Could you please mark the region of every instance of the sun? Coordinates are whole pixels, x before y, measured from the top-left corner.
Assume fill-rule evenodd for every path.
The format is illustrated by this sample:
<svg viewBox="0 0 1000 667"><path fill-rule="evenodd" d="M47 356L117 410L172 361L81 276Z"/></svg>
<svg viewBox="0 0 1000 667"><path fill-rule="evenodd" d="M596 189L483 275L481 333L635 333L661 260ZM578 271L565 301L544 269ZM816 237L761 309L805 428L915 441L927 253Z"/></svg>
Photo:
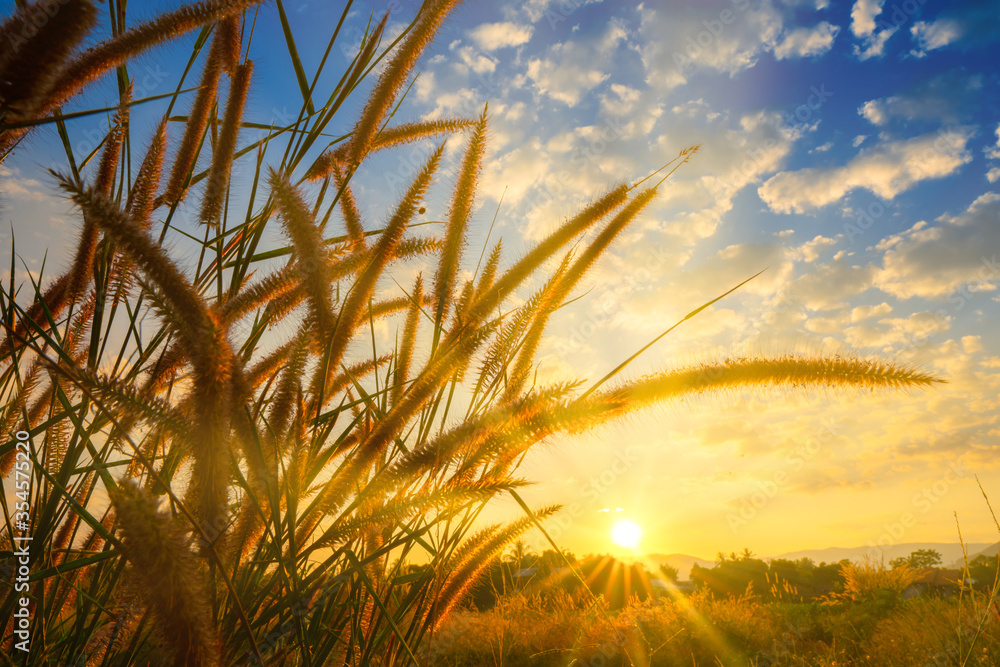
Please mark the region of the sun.
<svg viewBox="0 0 1000 667"><path fill-rule="evenodd" d="M637 547L642 535L642 531L639 525L632 521L628 520L622 520L615 523L612 528L611 535L613 541L618 545L626 548L633 549Z"/></svg>

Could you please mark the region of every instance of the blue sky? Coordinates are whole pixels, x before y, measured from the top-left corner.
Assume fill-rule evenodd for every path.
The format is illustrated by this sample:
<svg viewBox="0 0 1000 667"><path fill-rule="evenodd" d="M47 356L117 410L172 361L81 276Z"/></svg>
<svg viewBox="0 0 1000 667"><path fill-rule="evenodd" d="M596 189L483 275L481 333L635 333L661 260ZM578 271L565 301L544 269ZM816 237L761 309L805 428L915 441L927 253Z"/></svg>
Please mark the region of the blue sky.
<svg viewBox="0 0 1000 667"><path fill-rule="evenodd" d="M973 474L995 501L1000 498L998 396L1000 297L1000 71L1000 2L751 2L531 2L470 2L458 8L425 56L419 76L399 112L401 119L474 116L490 103L490 149L470 242L471 270L504 190L496 228L512 258L609 184L648 175L690 144L701 150L666 183L661 195L579 290L587 296L560 314L542 351L539 378L600 377L687 312L764 268L763 275L654 346L634 366L635 373L714 358L762 353L860 351L910 363L943 375L949 384L931 391L869 395L805 391L702 398L658 410L582 439L556 441L527 459L524 473L540 482L527 493L537 503L561 500L570 508L559 522L560 542L575 552L607 551L609 522L624 515L644 526L643 550L707 555L749 547L757 553L898 541L955 541L955 510L968 542L999 539ZM43 170L60 151L53 131L40 132L4 167L5 227L12 223L25 269L37 272L44 252L61 267L74 237L74 221ZM262 8L250 52L257 66L247 117L256 122L279 122L301 105L273 5ZM342 9L338 2L286 2L307 73L315 69ZM357 194L374 222L394 199L383 197L393 178L430 149L430 144L386 157L357 177ZM148 78L148 96L173 90L192 43L181 40L139 60L130 71ZM417 9L417 2L370 3L353 11L330 73L340 75L370 14L392 10L388 33L397 34ZM153 102L136 113L133 132L146 137L164 108ZM87 134L107 119L78 120L70 127L77 153L86 154ZM117 91L107 79L79 104L113 104ZM157 0L128 8L139 18L175 3ZM347 131L364 100L349 101L339 130ZM406 285L422 266L400 266L393 277ZM513 502L494 508L498 517L517 513Z"/></svg>

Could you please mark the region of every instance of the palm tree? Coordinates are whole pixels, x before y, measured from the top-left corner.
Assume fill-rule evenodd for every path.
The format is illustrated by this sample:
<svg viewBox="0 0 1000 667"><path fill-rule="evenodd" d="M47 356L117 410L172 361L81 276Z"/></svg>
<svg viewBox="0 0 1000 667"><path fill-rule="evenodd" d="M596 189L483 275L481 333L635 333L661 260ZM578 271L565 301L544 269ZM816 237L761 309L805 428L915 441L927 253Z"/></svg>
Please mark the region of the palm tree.
<svg viewBox="0 0 1000 667"><path fill-rule="evenodd" d="M528 563L537 560L538 556L536 551L522 539L517 539L512 543L503 556L503 560L509 564L514 566L518 569L522 569L526 567Z"/></svg>

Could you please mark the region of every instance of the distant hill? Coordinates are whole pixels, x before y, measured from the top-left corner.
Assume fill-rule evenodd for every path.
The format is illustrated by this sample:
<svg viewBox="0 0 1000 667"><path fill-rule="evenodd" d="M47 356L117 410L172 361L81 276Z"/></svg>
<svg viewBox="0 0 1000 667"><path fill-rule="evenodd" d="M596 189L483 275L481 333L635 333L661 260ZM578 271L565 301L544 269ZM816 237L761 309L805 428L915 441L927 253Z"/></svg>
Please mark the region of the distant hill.
<svg viewBox="0 0 1000 667"><path fill-rule="evenodd" d="M651 561L656 563L657 567L662 564L666 563L679 570L679 580L686 580L690 579L690 572L693 565L696 564L703 567L710 567L714 565L714 560L707 560L686 554L674 553L676 554L645 554L642 560L645 562Z"/></svg>
<svg viewBox="0 0 1000 667"><path fill-rule="evenodd" d="M996 556L1000 548L1000 542L994 544L986 546L985 548L977 548L983 545L972 544L968 545L968 558L970 562L980 555L991 556ZM959 568L964 567L964 559L961 554L949 566L953 568Z"/></svg>
<svg viewBox="0 0 1000 667"><path fill-rule="evenodd" d="M952 567L954 562L963 558L962 546L958 543L904 543L888 546L881 550L886 563L895 558L908 556L913 552L920 549L931 549L940 553L942 557L942 564L947 567ZM867 546L850 548L834 547L823 549L805 550L785 553L774 557L795 560L805 557L810 558L817 563L823 562L831 563L846 559L857 561L872 553L873 549ZM991 547L990 543L971 543L966 546L971 557L981 550Z"/></svg>

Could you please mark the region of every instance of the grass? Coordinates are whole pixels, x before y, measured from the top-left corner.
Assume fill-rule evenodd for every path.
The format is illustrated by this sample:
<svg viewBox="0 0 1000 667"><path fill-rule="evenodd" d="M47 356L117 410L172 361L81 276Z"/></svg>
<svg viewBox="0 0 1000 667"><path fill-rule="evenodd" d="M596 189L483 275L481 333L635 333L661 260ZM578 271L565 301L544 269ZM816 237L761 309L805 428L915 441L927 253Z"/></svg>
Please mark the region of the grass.
<svg viewBox="0 0 1000 667"><path fill-rule="evenodd" d="M887 603L875 599L839 604L763 602L751 595L717 598L703 591L674 600L668 597L633 602L620 611L605 614L592 606L576 604L568 596L553 604L534 595L508 595L490 612L460 611L448 620L422 653L425 664L452 667L495 665L523 665L535 667L644 665L650 667L684 667L692 665L834 667L995 665L1000 657L1000 627L992 622L976 637L978 619L987 596L970 599L923 597Z"/></svg>
<svg viewBox="0 0 1000 667"><path fill-rule="evenodd" d="M87 50L80 47L99 10L88 0L47 1L19 9L0 29L23 42L0 59L0 95L0 159L24 147L24 137L54 125L66 148L65 167L52 174L79 212L81 236L66 274L22 280L13 261L0 297L3 515L0 558L8 573L17 573L16 542L31 535L25 586L5 584L0 595L3 659L7 664L116 665L364 665L423 664L479 578L512 542L559 507L530 508L520 500L517 467L526 452L552 434L583 432L663 401L704 392L810 385L884 390L925 386L940 380L897 364L864 358L800 356L727 360L630 379L619 378L634 356L594 383L534 384L536 355L550 320L602 254L656 197L666 176L611 186L522 257L507 261L498 242L467 280L466 244L488 140L489 114L430 123L397 123L394 114L419 58L455 2L428 0L394 43L382 39L387 20L373 17L359 51L329 91L318 86L341 25L337 26L315 73L308 77L280 0L266 7L250 0L209 0L127 28L125 2L108 0L112 34ZM407 186L391 194L386 221L372 227L350 184L374 154L429 138L465 143L449 202L430 236L416 221L441 170L442 142ZM244 117L244 100L253 89L252 36L256 20L280 21L303 101L296 120L285 128L254 123ZM190 31L198 31L190 61L158 129L137 132L128 121L133 100L128 65L145 51ZM67 123L102 110L61 111L89 83L114 74L121 102L100 151L81 160L70 147ZM755 648L759 619L729 604L698 602ZM525 511L505 524L485 525L478 518L491 498L510 494ZM352 128L340 109L376 68L381 72ZM420 261L428 274L386 296L394 266ZM590 644L604 642L602 625L661 611L634 608L623 617L595 616ZM384 320L398 328L398 344L380 349L373 331ZM197 241L196 260L181 262L171 249L179 238ZM233 173L246 174L247 199L232 197ZM56 14L41 32L25 29L43 10ZM241 146L241 129L265 128L264 138ZM22 606L31 612L27 630L13 622ZM691 146L667 166L679 167L696 153ZM28 434L29 453L18 455L20 432ZM186 229L178 210L199 222ZM269 243L278 229L285 245Z"/></svg>

